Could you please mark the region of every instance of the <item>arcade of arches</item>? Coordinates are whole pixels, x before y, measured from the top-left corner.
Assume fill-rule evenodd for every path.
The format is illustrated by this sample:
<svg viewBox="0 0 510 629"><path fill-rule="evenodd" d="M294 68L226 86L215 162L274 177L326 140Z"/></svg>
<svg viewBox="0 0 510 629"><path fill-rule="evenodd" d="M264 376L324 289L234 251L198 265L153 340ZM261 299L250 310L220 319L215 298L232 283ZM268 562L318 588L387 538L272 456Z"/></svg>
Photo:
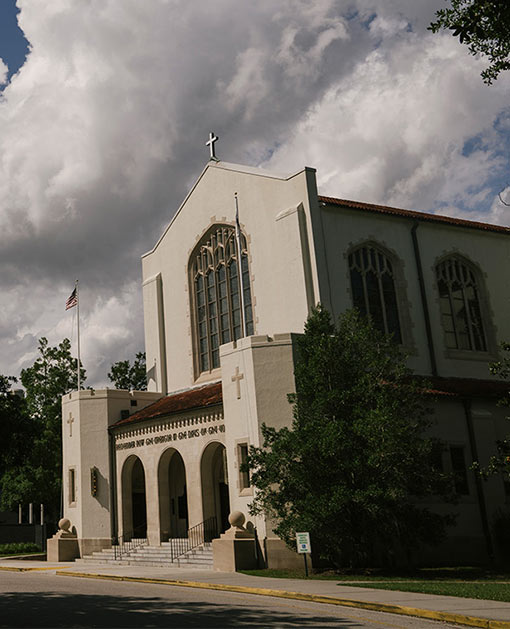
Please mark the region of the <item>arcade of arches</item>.
<svg viewBox="0 0 510 629"><path fill-rule="evenodd" d="M119 515L119 528L124 539L143 538L147 537L149 517L148 508L152 497L157 496L157 505L159 528L159 541L166 541L172 538L187 538L189 527L200 522L190 520L187 469L182 455L175 447L168 447L160 454L157 466L145 464L139 456L132 454L126 457L122 464ZM201 521L213 522L218 535L222 533L229 527L228 520L230 508L225 446L219 442L214 441L207 444L200 457L200 483L201 505L193 505L194 514L201 512ZM150 491L150 485L158 491Z"/></svg>

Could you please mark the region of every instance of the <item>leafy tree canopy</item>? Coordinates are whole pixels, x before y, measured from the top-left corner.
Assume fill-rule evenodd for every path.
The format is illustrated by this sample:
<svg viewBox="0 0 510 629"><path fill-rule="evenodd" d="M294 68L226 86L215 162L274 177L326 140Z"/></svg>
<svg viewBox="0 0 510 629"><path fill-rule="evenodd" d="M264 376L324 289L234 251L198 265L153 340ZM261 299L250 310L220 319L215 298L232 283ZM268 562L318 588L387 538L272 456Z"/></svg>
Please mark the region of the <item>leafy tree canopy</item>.
<svg viewBox="0 0 510 629"><path fill-rule="evenodd" d="M62 426L61 409L61 397L71 391L77 389L76 359L72 357L70 340L64 339L58 346L50 347L46 338L40 338L39 343L39 355L32 366L21 371L21 381L26 393L24 400L16 401L13 395L7 396L11 405L16 405L17 411L16 419L6 426L9 434L5 437L9 443L19 443L10 453L8 465L2 470L0 483L3 508L14 508L17 503L45 503L47 514L56 519L60 513L62 448L61 437ZM85 370L81 367L81 382L85 380Z"/></svg>
<svg viewBox="0 0 510 629"><path fill-rule="evenodd" d="M109 380L114 383L116 389L135 390L147 390L146 367L146 356L144 352L138 352L132 366L129 360L121 361L115 363L111 366L111 370L108 374Z"/></svg>
<svg viewBox="0 0 510 629"><path fill-rule="evenodd" d="M498 77L499 73L510 68L510 3L506 0L451 0L451 6L436 12L436 21L430 24L429 29L436 32L442 29L453 29L453 36L459 37L460 42L466 44L472 55L482 54L489 59L489 65L481 74L485 83L489 85Z"/></svg>
<svg viewBox="0 0 510 629"><path fill-rule="evenodd" d="M16 394L11 388L13 384L17 382L16 378L0 375L0 478L13 464L22 459L28 454L32 425L28 413L24 397Z"/></svg>
<svg viewBox="0 0 510 629"><path fill-rule="evenodd" d="M481 473L485 477L498 473L502 473L506 481L510 481L510 434L503 439L496 441L497 454L490 458L487 467L481 467L479 462L475 462L473 467ZM503 351L506 355L503 356L502 360L494 362L489 365L490 372L504 380L510 380L510 343L506 342L502 342L500 346ZM505 397L498 402L503 406L510 406L510 391L508 391Z"/></svg>
<svg viewBox="0 0 510 629"><path fill-rule="evenodd" d="M412 499L436 493L441 476L433 464L435 442L423 436L432 421L424 405L423 389L411 379L402 354L390 338L383 335L355 311L346 312L334 326L328 312L319 307L309 318L297 346L298 358L295 367L296 394L288 396L295 409L291 428L277 429L264 425L262 431L264 442L261 448L251 447L248 459L252 483L256 489L255 498L250 507L252 515L263 512L275 521L274 531L295 549L295 531L310 531L312 538L312 547L336 566L357 567L402 561L405 552L420 542L434 543L440 541L451 518L434 514Z"/></svg>

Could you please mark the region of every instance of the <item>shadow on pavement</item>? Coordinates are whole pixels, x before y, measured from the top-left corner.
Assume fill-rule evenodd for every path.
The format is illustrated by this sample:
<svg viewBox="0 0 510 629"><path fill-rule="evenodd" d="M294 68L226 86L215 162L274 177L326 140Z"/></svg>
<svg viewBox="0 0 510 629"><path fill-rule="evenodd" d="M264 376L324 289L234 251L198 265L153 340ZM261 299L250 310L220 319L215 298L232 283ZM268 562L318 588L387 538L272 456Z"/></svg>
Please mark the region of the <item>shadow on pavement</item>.
<svg viewBox="0 0 510 629"><path fill-rule="evenodd" d="M76 594L62 594L48 591L39 593L3 592L0 599L0 627L26 628L49 627L222 627L347 627L361 627L357 622L336 617L325 606L323 615L319 616L307 612L302 616L298 610L275 612L258 607L200 602L172 602L159 597L146 597Z"/></svg>

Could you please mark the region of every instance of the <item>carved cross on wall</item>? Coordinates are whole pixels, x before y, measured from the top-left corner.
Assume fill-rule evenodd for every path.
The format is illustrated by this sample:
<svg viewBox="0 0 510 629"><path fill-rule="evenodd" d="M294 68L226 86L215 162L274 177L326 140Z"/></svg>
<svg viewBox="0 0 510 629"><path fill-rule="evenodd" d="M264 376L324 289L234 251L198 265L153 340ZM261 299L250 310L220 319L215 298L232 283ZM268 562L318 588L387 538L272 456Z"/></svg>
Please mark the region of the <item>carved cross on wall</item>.
<svg viewBox="0 0 510 629"><path fill-rule="evenodd" d="M72 414L70 411L69 416L69 417L67 420L67 424L69 424L70 431L69 436L72 437L72 425L74 421L74 417L73 419Z"/></svg>
<svg viewBox="0 0 510 629"><path fill-rule="evenodd" d="M239 373L239 368L236 366L235 376L234 374L231 378L232 382L236 382L237 392L237 399L241 399L241 393L240 382L244 377L243 373Z"/></svg>

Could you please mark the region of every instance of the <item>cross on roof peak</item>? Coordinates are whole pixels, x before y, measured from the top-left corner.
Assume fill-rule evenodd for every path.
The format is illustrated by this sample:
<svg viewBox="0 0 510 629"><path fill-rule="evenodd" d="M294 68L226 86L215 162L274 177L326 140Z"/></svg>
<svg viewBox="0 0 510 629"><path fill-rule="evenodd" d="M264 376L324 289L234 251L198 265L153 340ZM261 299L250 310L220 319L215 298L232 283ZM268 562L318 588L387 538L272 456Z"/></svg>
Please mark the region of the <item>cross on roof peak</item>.
<svg viewBox="0 0 510 629"><path fill-rule="evenodd" d="M215 148L214 143L220 138L213 133L215 132L210 132L209 135L209 139L206 143L206 146L209 146L210 150L210 159L212 160L219 161L215 153Z"/></svg>

